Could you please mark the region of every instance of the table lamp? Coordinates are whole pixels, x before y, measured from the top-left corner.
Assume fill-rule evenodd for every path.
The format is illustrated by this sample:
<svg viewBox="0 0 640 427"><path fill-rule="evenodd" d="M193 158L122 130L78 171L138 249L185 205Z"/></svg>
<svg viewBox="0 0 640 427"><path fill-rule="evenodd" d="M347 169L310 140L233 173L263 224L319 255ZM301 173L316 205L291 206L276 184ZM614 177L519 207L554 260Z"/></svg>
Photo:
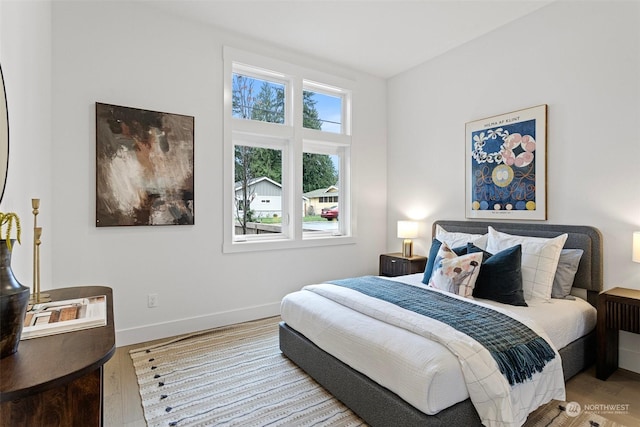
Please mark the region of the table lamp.
<svg viewBox="0 0 640 427"><path fill-rule="evenodd" d="M635 262L640 263L640 231L637 231L633 233L633 238L632 257L632 261Z"/></svg>
<svg viewBox="0 0 640 427"><path fill-rule="evenodd" d="M397 238L404 238L403 244L402 257L413 257L413 243L411 239L418 237L418 223L415 221L397 221Z"/></svg>

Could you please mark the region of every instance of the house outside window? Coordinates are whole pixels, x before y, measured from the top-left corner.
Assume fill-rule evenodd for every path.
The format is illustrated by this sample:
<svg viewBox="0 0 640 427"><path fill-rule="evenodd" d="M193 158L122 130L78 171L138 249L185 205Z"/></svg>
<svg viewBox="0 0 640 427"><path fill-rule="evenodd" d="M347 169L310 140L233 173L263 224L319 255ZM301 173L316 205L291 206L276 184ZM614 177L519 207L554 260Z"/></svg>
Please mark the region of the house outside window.
<svg viewBox="0 0 640 427"><path fill-rule="evenodd" d="M229 252L289 247L351 243L353 234L350 189L350 153L351 81L235 49L224 48L225 68L224 136L225 150L224 251ZM323 209L332 209L340 215L324 215Z"/></svg>
<svg viewBox="0 0 640 427"><path fill-rule="evenodd" d="M339 197L339 189L335 186L331 186L327 188L323 188L304 193L304 195L308 200L306 211L307 215L313 215L320 214L323 209L329 208L338 205ZM327 196L327 194L332 194L331 196Z"/></svg>

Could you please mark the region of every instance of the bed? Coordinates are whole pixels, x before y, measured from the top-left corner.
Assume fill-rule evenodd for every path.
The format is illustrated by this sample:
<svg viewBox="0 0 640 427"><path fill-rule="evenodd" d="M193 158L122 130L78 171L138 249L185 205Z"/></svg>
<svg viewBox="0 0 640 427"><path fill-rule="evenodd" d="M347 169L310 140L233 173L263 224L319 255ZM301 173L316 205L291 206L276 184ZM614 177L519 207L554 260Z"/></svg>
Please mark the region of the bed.
<svg viewBox="0 0 640 427"><path fill-rule="evenodd" d="M438 346L412 334L375 321L369 326L366 314L354 314L347 308L315 296L309 297L301 291L287 296L283 301L283 321L280 325L280 348L284 354L372 426L402 425L409 426L482 425L478 412L465 391L465 385L460 376L440 374L459 364L457 358L440 356L433 362L442 364L430 378L434 385L420 388L420 380L412 377L418 368L408 365L420 356L411 352L419 346ZM548 239L567 234L563 248L582 250L571 293L580 297L576 301L552 300L552 304L541 305L542 313L535 322L546 323L543 327L560 356L561 378L565 381L595 362L595 307L598 294L603 288L602 261L602 240L600 232L592 227L543 224L440 220L433 223L433 236L439 226L451 233L486 234L489 227L508 235L539 237ZM567 317L568 307L578 307L589 320L581 323L569 317L552 318L553 310ZM381 334L378 328L391 328L391 337L376 344L384 350L370 350L367 346ZM394 279L405 283L421 283L421 275L412 275ZM565 324L573 327L570 334L554 326ZM522 316L527 317L527 307L517 307L512 310L520 312ZM399 381L410 385L408 390L397 389ZM399 353L391 350L393 346L404 346L405 351ZM359 356L366 362L354 362ZM365 337L356 334L358 330L364 332ZM350 325L343 330L341 324Z"/></svg>

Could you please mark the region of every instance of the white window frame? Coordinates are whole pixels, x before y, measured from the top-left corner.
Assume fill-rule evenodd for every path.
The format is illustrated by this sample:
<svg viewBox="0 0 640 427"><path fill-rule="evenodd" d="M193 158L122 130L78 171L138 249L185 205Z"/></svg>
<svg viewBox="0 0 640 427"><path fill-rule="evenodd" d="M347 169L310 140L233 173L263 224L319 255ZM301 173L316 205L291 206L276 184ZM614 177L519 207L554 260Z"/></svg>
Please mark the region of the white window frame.
<svg viewBox="0 0 640 427"><path fill-rule="evenodd" d="M303 80L303 90L339 98L342 100L341 123L341 133L331 132L324 132L322 133L340 134L351 135L350 120L351 117L350 112L351 108L350 99L350 91L309 80Z"/></svg>
<svg viewBox="0 0 640 427"><path fill-rule="evenodd" d="M284 178L290 175L288 169L288 165L290 165L288 145L290 145L288 140L274 137L260 136L239 132L234 132L232 139L232 165L235 161L235 153L234 149L235 145L239 145L262 148L278 149L282 151L282 168L283 182L280 184L284 187L289 182ZM290 221L283 219L282 218L281 233L278 234L248 235L233 239L238 242L279 240L289 238L292 234ZM284 216L289 204L288 192L283 192L281 199L281 209ZM231 202L232 214L232 230L235 222L235 204ZM235 199L235 188L233 188L232 195L232 199ZM235 187L235 178L231 186ZM241 121L247 119L237 119ZM272 124L277 126L278 124Z"/></svg>
<svg viewBox="0 0 640 427"><path fill-rule="evenodd" d="M227 253L329 245L350 244L355 242L355 212L351 194L351 104L353 81L233 48L224 47L224 129L223 252ZM235 236L234 173L234 145L248 145L282 149L282 233ZM340 209L339 232L314 233L303 233L302 178L302 152L340 155L340 161ZM234 73L285 84L285 124L270 123L232 117L232 77ZM312 91L343 98L341 133L337 133L303 128L302 90Z"/></svg>

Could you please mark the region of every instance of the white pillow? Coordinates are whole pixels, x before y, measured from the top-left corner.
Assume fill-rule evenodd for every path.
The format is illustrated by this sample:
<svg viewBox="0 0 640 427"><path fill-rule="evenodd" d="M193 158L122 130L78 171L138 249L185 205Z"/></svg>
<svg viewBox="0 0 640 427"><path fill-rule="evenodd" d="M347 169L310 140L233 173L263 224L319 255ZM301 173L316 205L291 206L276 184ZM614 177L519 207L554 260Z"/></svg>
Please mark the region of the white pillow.
<svg viewBox="0 0 640 427"><path fill-rule="evenodd" d="M482 249L485 249L487 244L488 234L475 234L456 232L449 232L444 229L440 225L436 225L436 234L435 238L441 242L446 244L451 248L456 248L462 246L466 246L469 242Z"/></svg>
<svg viewBox="0 0 640 427"><path fill-rule="evenodd" d="M512 247L518 244L522 245L522 272L524 297L526 301L539 300L549 301L551 294L553 282L561 251L568 236L564 234L551 239L535 237L511 235L497 231L489 225L488 230L487 252L494 253Z"/></svg>
<svg viewBox="0 0 640 427"><path fill-rule="evenodd" d="M471 297L480 270L483 254L479 252L458 256L448 247L446 243L442 243L435 260L433 271L428 284L429 286L464 297Z"/></svg>

